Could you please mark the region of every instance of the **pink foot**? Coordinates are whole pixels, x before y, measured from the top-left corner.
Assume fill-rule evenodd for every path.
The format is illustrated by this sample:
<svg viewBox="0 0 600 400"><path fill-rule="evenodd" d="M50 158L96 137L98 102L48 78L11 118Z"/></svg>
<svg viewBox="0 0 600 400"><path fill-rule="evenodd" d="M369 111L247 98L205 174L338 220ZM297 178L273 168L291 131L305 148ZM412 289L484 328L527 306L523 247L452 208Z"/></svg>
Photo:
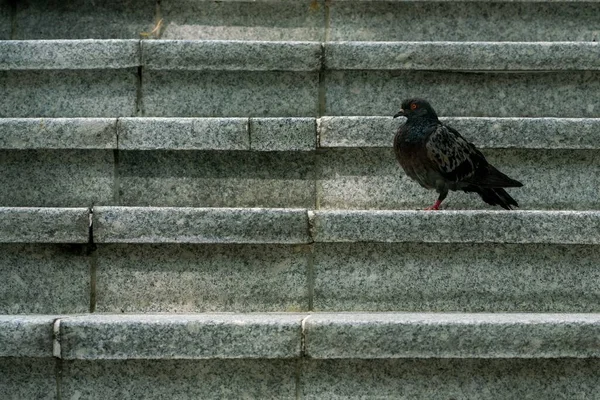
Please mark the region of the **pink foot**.
<svg viewBox="0 0 600 400"><path fill-rule="evenodd" d="M442 202L438 200L431 206L424 209L425 210L439 210L439 208Z"/></svg>

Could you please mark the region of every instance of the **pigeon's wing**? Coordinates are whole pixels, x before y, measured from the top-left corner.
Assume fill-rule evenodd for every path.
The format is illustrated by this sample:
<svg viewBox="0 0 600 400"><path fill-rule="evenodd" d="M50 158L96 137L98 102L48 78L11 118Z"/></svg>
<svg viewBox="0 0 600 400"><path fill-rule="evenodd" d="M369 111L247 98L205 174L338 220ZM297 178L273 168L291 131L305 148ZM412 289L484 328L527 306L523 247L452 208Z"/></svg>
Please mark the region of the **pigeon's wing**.
<svg viewBox="0 0 600 400"><path fill-rule="evenodd" d="M441 175L447 180L451 182L468 182L475 183L480 180L481 173L487 170L488 163L482 153L472 144L465 139L455 129L439 124L429 136L426 142L426 153L429 160L438 170Z"/></svg>

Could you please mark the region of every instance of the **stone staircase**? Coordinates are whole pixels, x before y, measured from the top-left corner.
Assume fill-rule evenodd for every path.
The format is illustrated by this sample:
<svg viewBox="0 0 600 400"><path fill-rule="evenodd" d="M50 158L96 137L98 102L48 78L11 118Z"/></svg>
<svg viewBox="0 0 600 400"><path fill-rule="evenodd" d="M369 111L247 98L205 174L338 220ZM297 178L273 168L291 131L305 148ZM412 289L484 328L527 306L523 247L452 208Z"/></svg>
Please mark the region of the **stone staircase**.
<svg viewBox="0 0 600 400"><path fill-rule="evenodd" d="M0 399L266 398L513 399L598 399L600 390L600 49L600 1L376 1L341 0L109 1L0 1L0 260ZM488 207L473 195L452 192L440 212L418 212L436 198L402 175L390 146L399 121L391 119L403 98L417 95L429 99L440 115L478 145L493 164L526 185L511 191L522 207L511 213Z"/></svg>

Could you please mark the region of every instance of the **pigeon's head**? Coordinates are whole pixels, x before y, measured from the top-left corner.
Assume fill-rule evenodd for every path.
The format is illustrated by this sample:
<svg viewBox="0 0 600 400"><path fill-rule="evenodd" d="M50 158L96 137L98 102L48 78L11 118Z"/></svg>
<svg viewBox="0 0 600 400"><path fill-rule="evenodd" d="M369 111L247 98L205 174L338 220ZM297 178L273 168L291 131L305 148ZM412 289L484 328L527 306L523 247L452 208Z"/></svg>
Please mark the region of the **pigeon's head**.
<svg viewBox="0 0 600 400"><path fill-rule="evenodd" d="M437 120L437 115L431 106L426 100L420 99L407 99L402 102L401 108L399 112L392 117L396 118L402 116L406 117L408 119L420 117L431 118Z"/></svg>

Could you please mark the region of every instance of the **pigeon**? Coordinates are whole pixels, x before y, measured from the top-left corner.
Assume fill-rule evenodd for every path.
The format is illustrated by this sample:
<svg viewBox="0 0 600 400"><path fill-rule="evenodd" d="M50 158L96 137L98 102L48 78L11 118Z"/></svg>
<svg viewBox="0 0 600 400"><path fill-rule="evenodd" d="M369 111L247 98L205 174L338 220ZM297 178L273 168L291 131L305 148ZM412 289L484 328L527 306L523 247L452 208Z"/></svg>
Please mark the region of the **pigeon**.
<svg viewBox="0 0 600 400"><path fill-rule="evenodd" d="M428 102L422 99L409 99L403 101L399 112L392 117L396 118L401 116L406 117L406 121L398 130L394 139L394 151L398 161L407 175L425 188L437 190L439 196L433 205L425 210L439 210L440 205L447 196L449 190L478 193L486 204L498 205L507 210L518 207L518 203L502 188L521 187L522 183L507 176L488 163L483 154L453 128L440 122L436 113Z"/></svg>

